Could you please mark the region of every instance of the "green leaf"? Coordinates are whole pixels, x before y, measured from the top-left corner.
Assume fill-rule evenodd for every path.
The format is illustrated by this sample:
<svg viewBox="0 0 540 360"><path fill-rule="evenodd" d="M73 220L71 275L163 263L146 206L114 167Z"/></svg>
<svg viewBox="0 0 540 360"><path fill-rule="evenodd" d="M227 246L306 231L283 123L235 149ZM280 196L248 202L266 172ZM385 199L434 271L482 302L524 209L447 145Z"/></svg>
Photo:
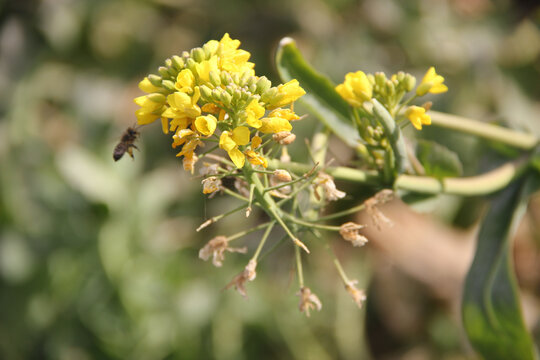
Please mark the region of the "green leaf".
<svg viewBox="0 0 540 360"><path fill-rule="evenodd" d="M472 345L485 359L496 360L521 359L519 360L537 359L537 354L530 336L523 321L519 298L519 292L513 268L510 239L522 217L528 196L533 190L538 189L538 183L533 182L536 178L529 177L526 182L523 178L514 182L507 188L499 193L493 201L480 229L475 256L466 279L462 307L462 314L465 329Z"/></svg>
<svg viewBox="0 0 540 360"><path fill-rule="evenodd" d="M417 145L416 150L417 157L421 164L422 164L427 175L439 178L448 177L457 177L462 175L463 171L462 164L457 154L446 147L435 142L424 140L420 140Z"/></svg>
<svg viewBox="0 0 540 360"><path fill-rule="evenodd" d="M360 137L355 127L350 105L335 91L335 86L328 78L314 70L304 59L296 46L294 41L290 38L285 38L281 40L276 56L276 65L282 81L286 82L296 78L307 93L298 100L302 103L337 136L346 143L350 147L356 148L360 140Z"/></svg>

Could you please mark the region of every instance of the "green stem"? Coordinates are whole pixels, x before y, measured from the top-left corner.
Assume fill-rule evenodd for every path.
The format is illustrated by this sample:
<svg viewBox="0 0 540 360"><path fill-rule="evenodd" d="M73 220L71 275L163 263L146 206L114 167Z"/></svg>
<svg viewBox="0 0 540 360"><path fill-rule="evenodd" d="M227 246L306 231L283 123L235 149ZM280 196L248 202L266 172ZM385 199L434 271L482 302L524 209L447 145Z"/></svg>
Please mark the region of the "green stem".
<svg viewBox="0 0 540 360"><path fill-rule="evenodd" d="M441 127L466 133L490 140L503 143L520 149L531 150L539 143L539 139L534 135L490 124L477 121L467 118L448 114L434 111L427 112L431 117L432 121L432 125Z"/></svg>
<svg viewBox="0 0 540 360"><path fill-rule="evenodd" d="M495 169L481 175L459 178L444 178L440 179L422 176L400 175L396 180L394 187L398 189L407 190L421 193L434 194L445 193L466 196L473 196L490 194L505 187L514 179L518 177L524 172L527 167L528 163L527 159L521 158L522 159L507 163Z"/></svg>
<svg viewBox="0 0 540 360"><path fill-rule="evenodd" d="M301 288L305 287L304 286L303 269L302 266L300 250L299 247L295 247L295 254L297 270L299 282L300 289Z"/></svg>
<svg viewBox="0 0 540 360"><path fill-rule="evenodd" d="M207 220L200 225L196 230L198 232L203 229L212 224L227 216L246 208L245 204L231 210L227 212L213 217Z"/></svg>
<svg viewBox="0 0 540 360"><path fill-rule="evenodd" d="M325 225L312 222L305 221L297 218L287 213L283 213L284 216L290 221L303 226L325 230L332 231L339 231L341 227L337 226Z"/></svg>
<svg viewBox="0 0 540 360"><path fill-rule="evenodd" d="M355 213L364 209L366 205L362 204L356 206L342 211L330 214L331 215L324 216L317 218L317 221L324 221L333 219L341 217Z"/></svg>
<svg viewBox="0 0 540 360"><path fill-rule="evenodd" d="M244 236L248 234L259 230L269 226L272 222L268 222L259 225L250 229L239 232L231 236L228 236L227 239L229 242L233 240L237 239Z"/></svg>
<svg viewBox="0 0 540 360"><path fill-rule="evenodd" d="M273 227L275 223L275 221L271 221L267 226L267 228L252 258L252 260L258 261L257 260L259 255Z"/></svg>

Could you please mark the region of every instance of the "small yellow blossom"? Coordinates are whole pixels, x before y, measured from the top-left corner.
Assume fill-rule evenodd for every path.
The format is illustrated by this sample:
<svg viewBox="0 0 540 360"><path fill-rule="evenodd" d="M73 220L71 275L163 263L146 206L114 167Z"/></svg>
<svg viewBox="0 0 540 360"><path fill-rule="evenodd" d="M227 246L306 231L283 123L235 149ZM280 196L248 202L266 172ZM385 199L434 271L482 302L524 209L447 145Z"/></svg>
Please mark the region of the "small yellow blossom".
<svg viewBox="0 0 540 360"><path fill-rule="evenodd" d="M365 236L361 235L358 231L366 226L360 225L353 222L348 222L340 225L340 234L344 240L349 241L356 247L360 247L366 244L368 240Z"/></svg>
<svg viewBox="0 0 540 360"><path fill-rule="evenodd" d="M250 132L248 128L244 126L239 126L231 132L227 131L223 131L220 137L219 146L226 151L233 162L238 168L243 168L245 161L245 156L238 148L238 146L247 145L249 141Z"/></svg>
<svg viewBox="0 0 540 360"><path fill-rule="evenodd" d="M222 69L226 71L243 73L249 71L253 77L254 73L253 69L255 64L248 61L251 55L249 52L238 48L241 44L239 40L232 40L227 32L220 41L219 44L219 64Z"/></svg>
<svg viewBox="0 0 540 360"><path fill-rule="evenodd" d="M261 119L264 115L265 111L264 107L260 105L257 99L253 99L250 103L246 108L243 113L245 118L246 123L250 126L259 129L263 123Z"/></svg>
<svg viewBox="0 0 540 360"><path fill-rule="evenodd" d="M292 126L287 119L282 118L278 117L268 117L262 119L262 124L259 130L264 133L275 133L292 130Z"/></svg>
<svg viewBox="0 0 540 360"><path fill-rule="evenodd" d="M442 83L445 81L443 76L437 74L434 67L430 67L424 76L421 83L417 88L416 93L418 96L422 96L429 92L430 93L437 94L446 92L448 89L448 87Z"/></svg>
<svg viewBox="0 0 540 360"><path fill-rule="evenodd" d="M350 73L346 74L344 83L340 84L336 86L336 90L340 95L343 98L352 106L356 107L360 107L366 101L371 100L373 92L373 87L367 77L365 73L361 71L357 71L356 73Z"/></svg>
<svg viewBox="0 0 540 360"><path fill-rule="evenodd" d="M195 120L195 127L201 134L205 136L209 136L213 134L217 126L217 119L212 115L207 115L205 116L198 116Z"/></svg>
<svg viewBox="0 0 540 360"><path fill-rule="evenodd" d="M170 107L163 112L162 116L169 118L178 118L191 117L193 118L201 115L201 110L197 103L198 98L196 93L191 97L187 93L177 91L167 96L167 102L169 103Z"/></svg>
<svg viewBox="0 0 540 360"><path fill-rule="evenodd" d="M193 92L193 87L195 83L195 78L191 70L187 69L183 69L185 70L180 71L177 77L177 80L175 86L178 91L183 92L190 94Z"/></svg>
<svg viewBox="0 0 540 360"><path fill-rule="evenodd" d="M290 109L287 109L279 108L274 110L269 113L268 117L276 117L285 119L289 121L299 120L301 118Z"/></svg>
<svg viewBox="0 0 540 360"><path fill-rule="evenodd" d="M209 259L212 255L212 261L213 265L217 267L221 267L223 262L225 258L225 251L231 252L242 253L247 253L247 247L237 248L232 248L228 246L228 239L224 236L217 236L208 242L199 252L199 258L205 261Z"/></svg>
<svg viewBox="0 0 540 360"><path fill-rule="evenodd" d="M219 74L218 63L218 56L212 56L209 60L205 60L199 63L195 64L195 71L198 77L199 83L208 83L210 80L210 71L214 71Z"/></svg>
<svg viewBox="0 0 540 360"><path fill-rule="evenodd" d="M278 91L277 101L271 103L269 107L270 109L278 108L291 103L295 101L306 93L304 89L299 86L298 80L294 79L286 83L282 84L277 87Z"/></svg>
<svg viewBox="0 0 540 360"><path fill-rule="evenodd" d="M152 93L160 91L162 89L159 87L157 87L152 84L148 78L149 77L145 77L140 83L139 81L138 87L143 91L148 93Z"/></svg>
<svg viewBox="0 0 540 360"><path fill-rule="evenodd" d="M423 125L431 125L431 118L426 112L425 108L417 106L411 106L406 110L405 115L410 121L417 130L421 130Z"/></svg>
<svg viewBox="0 0 540 360"><path fill-rule="evenodd" d="M136 115L139 125L149 124L160 118L162 113L165 108L164 106L165 98L162 94L155 94L160 96L156 96L146 95L135 98L134 102L142 108L136 110Z"/></svg>
<svg viewBox="0 0 540 360"><path fill-rule="evenodd" d="M305 312L307 317L310 317L310 309L315 309L319 311L322 309L322 304L319 298L313 293L312 293L310 289L306 287L302 287L296 295L300 297L299 308L300 312Z"/></svg>

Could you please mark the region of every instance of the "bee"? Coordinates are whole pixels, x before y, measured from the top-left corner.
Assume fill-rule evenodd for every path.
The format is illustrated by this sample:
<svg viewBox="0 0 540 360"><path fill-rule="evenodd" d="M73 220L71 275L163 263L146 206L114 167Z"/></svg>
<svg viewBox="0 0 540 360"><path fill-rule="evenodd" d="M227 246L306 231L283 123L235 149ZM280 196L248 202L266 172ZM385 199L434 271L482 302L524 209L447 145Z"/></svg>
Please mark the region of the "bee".
<svg viewBox="0 0 540 360"><path fill-rule="evenodd" d="M137 139L139 135L139 131L134 127L128 127L123 133L119 143L115 147L113 153L113 159L116 161L120 160L126 152L134 159L133 151L133 147L138 150L138 147L134 143Z"/></svg>

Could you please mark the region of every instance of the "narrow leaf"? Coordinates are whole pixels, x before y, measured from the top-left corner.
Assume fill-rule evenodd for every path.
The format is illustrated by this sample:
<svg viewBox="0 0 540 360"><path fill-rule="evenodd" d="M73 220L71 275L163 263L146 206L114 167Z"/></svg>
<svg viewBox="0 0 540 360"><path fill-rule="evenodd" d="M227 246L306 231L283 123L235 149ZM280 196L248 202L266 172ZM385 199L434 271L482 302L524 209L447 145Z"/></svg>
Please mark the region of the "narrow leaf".
<svg viewBox="0 0 540 360"><path fill-rule="evenodd" d="M531 360L538 359L533 343L524 323L519 298L519 293L513 268L510 238L514 232L523 214L527 196L533 190L538 188L537 184L530 186L534 182L520 179L498 194L493 201L480 229L477 247L474 259L466 279L462 307L462 314L465 329L472 345L485 359L496 360L506 360L510 359Z"/></svg>
<svg viewBox="0 0 540 360"><path fill-rule="evenodd" d="M360 140L358 132L354 126L354 122L349 104L335 91L335 86L328 78L314 70L304 59L296 46L294 41L290 38L283 38L276 53L276 65L281 79L285 82L293 79L297 79L302 87L306 91L306 95L299 99L310 111L350 147L356 148Z"/></svg>

